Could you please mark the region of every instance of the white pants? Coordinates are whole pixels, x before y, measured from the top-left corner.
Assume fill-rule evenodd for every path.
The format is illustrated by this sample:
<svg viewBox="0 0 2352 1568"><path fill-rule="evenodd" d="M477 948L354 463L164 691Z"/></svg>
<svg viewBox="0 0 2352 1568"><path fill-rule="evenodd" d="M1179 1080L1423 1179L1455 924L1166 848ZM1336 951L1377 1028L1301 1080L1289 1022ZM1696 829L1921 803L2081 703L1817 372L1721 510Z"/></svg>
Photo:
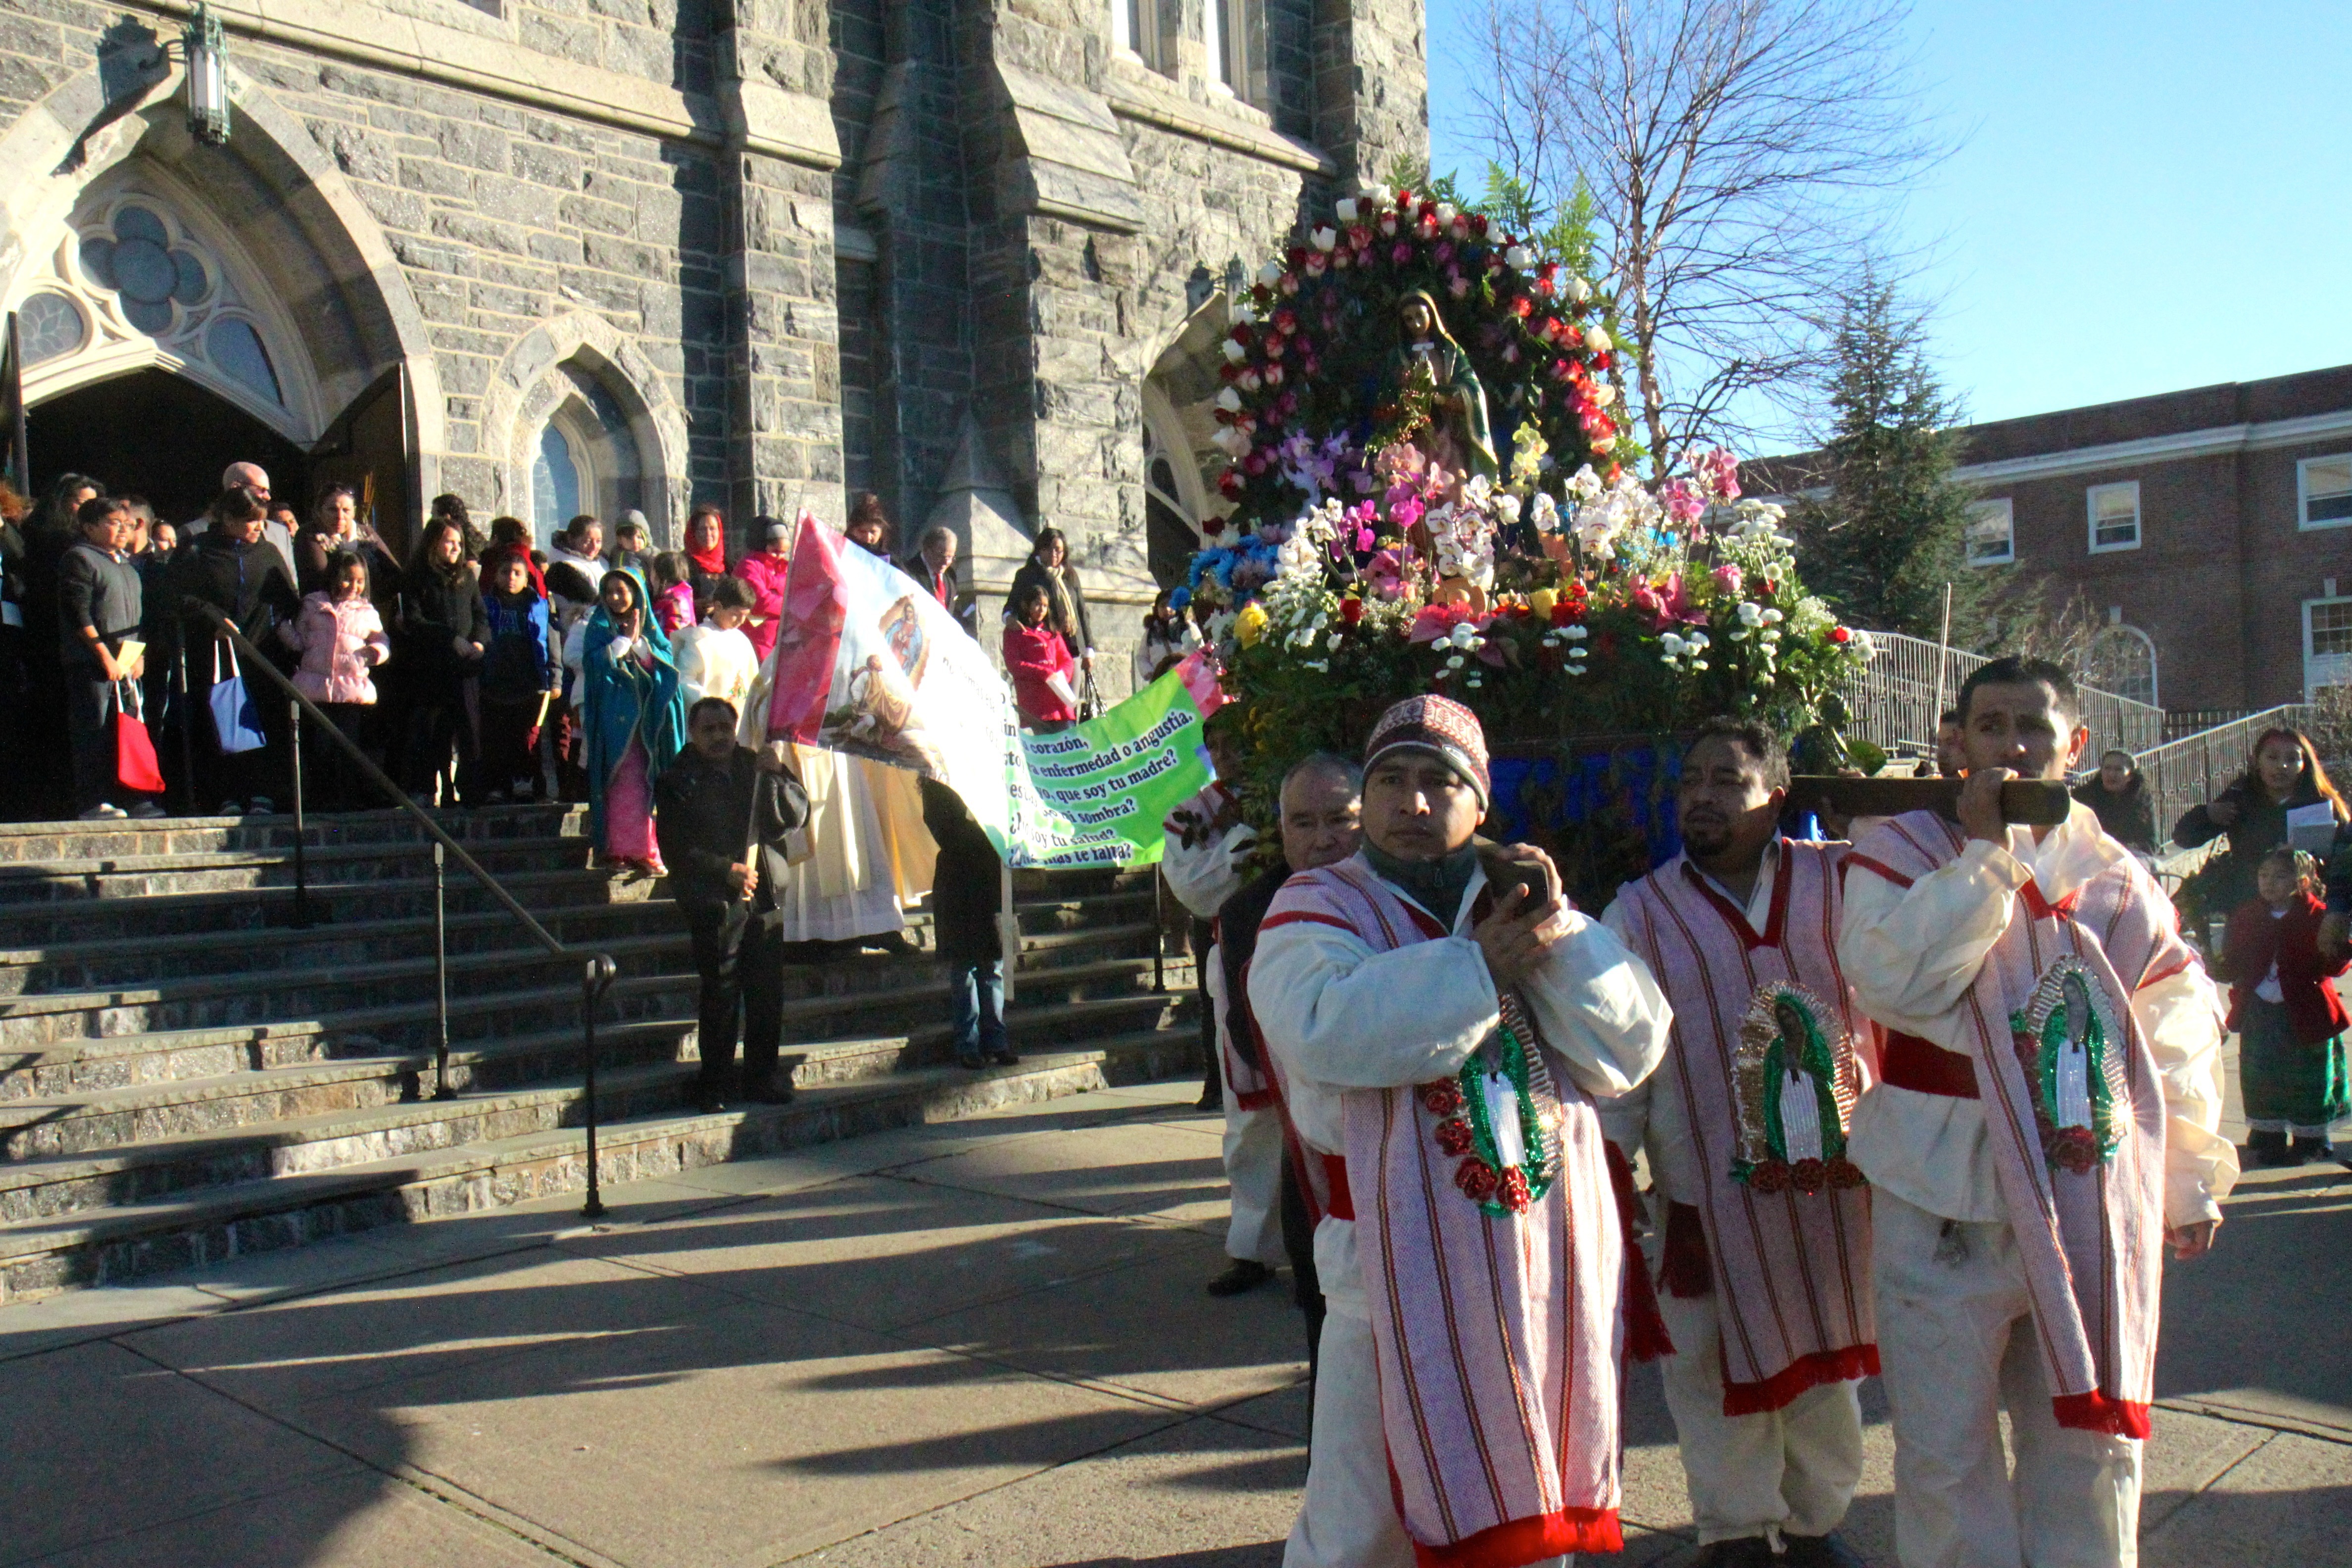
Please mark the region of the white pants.
<svg viewBox="0 0 2352 1568"><path fill-rule="evenodd" d="M1874 1265L1880 1355L1895 1442L1897 1549L1902 1568L2126 1568L2135 1565L2143 1444L2138 1441L2056 1424L2014 1237L2006 1223L1948 1222L1880 1191L1874 1194ZM2013 1479L2002 1452L1996 1411L2007 1406L2016 1457Z"/></svg>
<svg viewBox="0 0 2352 1568"><path fill-rule="evenodd" d="M1278 1112L1271 1106L1255 1110L1239 1109L1228 1086L1223 1140L1223 1163L1231 1190L1231 1216L1224 1247L1231 1258L1277 1267L1286 1260L1280 1226L1279 1199L1283 1142Z"/></svg>
<svg viewBox="0 0 2352 1568"><path fill-rule="evenodd" d="M1683 1299L1660 1291L1659 1306L1676 1351L1662 1363L1665 1396L1675 1422L1698 1540L1702 1545L1726 1540L1781 1534L1826 1536L1843 1521L1860 1477L1864 1456L1858 1384L1849 1381L1808 1389L1779 1410L1738 1416L1725 1415L1720 1328L1715 1296Z"/></svg>
<svg viewBox="0 0 2352 1568"><path fill-rule="evenodd" d="M1396 1511L1388 1468L1372 1334L1349 1222L1327 1220L1318 1228L1316 1256L1328 1303L1321 1332L1307 1479L1298 1516L1286 1543L1283 1568L1414 1568L1414 1552ZM1573 1556L1544 1559L1528 1568L1570 1568Z"/></svg>

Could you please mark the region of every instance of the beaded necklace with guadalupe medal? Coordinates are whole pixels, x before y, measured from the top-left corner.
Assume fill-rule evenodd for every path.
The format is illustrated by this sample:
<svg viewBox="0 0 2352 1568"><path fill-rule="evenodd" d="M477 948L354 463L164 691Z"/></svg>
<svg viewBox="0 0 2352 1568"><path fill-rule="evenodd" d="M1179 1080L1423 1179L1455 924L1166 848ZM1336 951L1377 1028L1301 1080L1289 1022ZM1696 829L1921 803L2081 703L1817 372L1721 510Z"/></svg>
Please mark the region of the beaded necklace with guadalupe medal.
<svg viewBox="0 0 2352 1568"><path fill-rule="evenodd" d="M1500 1022L1454 1077L1422 1085L1418 1092L1425 1108L1440 1118L1433 1134L1444 1153L1461 1158L1454 1175L1458 1189L1491 1217L1522 1215L1550 1190L1560 1167L1559 1134L1562 1113L1559 1095L1517 994L1506 990L1500 994Z"/></svg>

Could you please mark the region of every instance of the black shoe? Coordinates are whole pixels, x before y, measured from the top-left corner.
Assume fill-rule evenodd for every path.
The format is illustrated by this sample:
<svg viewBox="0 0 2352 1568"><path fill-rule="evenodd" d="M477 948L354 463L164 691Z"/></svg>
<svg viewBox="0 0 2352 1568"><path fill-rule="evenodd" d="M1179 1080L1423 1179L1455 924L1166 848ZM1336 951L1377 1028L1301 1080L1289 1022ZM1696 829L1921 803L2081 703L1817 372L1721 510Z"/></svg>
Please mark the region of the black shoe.
<svg viewBox="0 0 2352 1568"><path fill-rule="evenodd" d="M894 931L859 938L858 945L865 950L897 955L912 955L920 952L903 932Z"/></svg>
<svg viewBox="0 0 2352 1568"><path fill-rule="evenodd" d="M1760 1535L1717 1542L1705 1547L1696 1560L1696 1568L1776 1568L1784 1561L1774 1553L1769 1542Z"/></svg>
<svg viewBox="0 0 2352 1568"><path fill-rule="evenodd" d="M1017 1065L1023 1058L1009 1046L998 1046L987 1052L987 1060L991 1063L998 1065Z"/></svg>
<svg viewBox="0 0 2352 1568"><path fill-rule="evenodd" d="M1205 1291L1214 1297L1229 1297L1246 1292L1272 1278L1274 1270L1265 1264L1246 1259L1235 1259L1219 1275L1207 1283Z"/></svg>
<svg viewBox="0 0 2352 1568"><path fill-rule="evenodd" d="M978 1071L985 1068L989 1064L989 1058L977 1053L969 1054L958 1053L956 1059L958 1065L969 1070Z"/></svg>
<svg viewBox="0 0 2352 1568"><path fill-rule="evenodd" d="M705 1089L696 1091L690 1098L690 1103L699 1114L716 1114L723 1112L727 1108L725 1097L718 1092Z"/></svg>
<svg viewBox="0 0 2352 1568"><path fill-rule="evenodd" d="M739 1098L752 1103L771 1105L791 1104L795 1096L795 1089L788 1080L772 1079L761 1084L747 1087Z"/></svg>
<svg viewBox="0 0 2352 1568"><path fill-rule="evenodd" d="M1195 1103L1195 1109L1209 1112L1222 1112L1224 1108L1223 1097L1221 1092L1212 1093L1205 1090Z"/></svg>
<svg viewBox="0 0 2352 1568"><path fill-rule="evenodd" d="M2292 1141L2289 1150L2289 1163L2294 1164L2326 1163L2338 1160L2340 1155L2328 1139L2297 1135Z"/></svg>
<svg viewBox="0 0 2352 1568"><path fill-rule="evenodd" d="M2302 1163L2300 1158L2292 1154L2288 1136L2284 1131L2273 1130L2253 1130L2249 1132L2248 1139L2242 1152L2242 1164L2260 1168L2283 1168Z"/></svg>
<svg viewBox="0 0 2352 1568"><path fill-rule="evenodd" d="M1838 1534L1833 1532L1823 1537L1783 1536L1784 1555L1779 1561L1788 1568L1867 1568L1866 1560Z"/></svg>

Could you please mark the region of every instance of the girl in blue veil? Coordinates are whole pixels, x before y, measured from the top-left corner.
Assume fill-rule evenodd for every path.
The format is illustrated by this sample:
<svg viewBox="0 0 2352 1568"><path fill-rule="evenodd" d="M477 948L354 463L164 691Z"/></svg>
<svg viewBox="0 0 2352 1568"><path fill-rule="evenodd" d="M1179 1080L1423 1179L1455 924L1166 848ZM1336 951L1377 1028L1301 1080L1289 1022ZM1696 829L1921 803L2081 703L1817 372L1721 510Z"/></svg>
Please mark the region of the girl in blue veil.
<svg viewBox="0 0 2352 1568"><path fill-rule="evenodd" d="M672 647L649 609L649 595L633 567L609 571L602 580L598 604L584 629L582 649L586 770L589 775L592 834L606 863L632 867L654 875L665 875L653 830L653 782L680 752L685 732L685 708Z"/></svg>

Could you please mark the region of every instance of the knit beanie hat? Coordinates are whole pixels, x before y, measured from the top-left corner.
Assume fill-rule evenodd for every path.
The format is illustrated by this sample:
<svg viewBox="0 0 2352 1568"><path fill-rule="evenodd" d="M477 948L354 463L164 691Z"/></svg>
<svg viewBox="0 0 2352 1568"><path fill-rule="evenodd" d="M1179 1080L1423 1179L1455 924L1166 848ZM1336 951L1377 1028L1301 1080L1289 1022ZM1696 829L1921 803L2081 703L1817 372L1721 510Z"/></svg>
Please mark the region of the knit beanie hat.
<svg viewBox="0 0 2352 1568"><path fill-rule="evenodd" d="M1388 709L1375 725L1366 748L1364 767L1369 772L1387 752L1404 748L1434 753L1475 790L1482 810L1492 803L1486 744L1478 718L1464 705L1441 696L1424 695L1402 700Z"/></svg>

